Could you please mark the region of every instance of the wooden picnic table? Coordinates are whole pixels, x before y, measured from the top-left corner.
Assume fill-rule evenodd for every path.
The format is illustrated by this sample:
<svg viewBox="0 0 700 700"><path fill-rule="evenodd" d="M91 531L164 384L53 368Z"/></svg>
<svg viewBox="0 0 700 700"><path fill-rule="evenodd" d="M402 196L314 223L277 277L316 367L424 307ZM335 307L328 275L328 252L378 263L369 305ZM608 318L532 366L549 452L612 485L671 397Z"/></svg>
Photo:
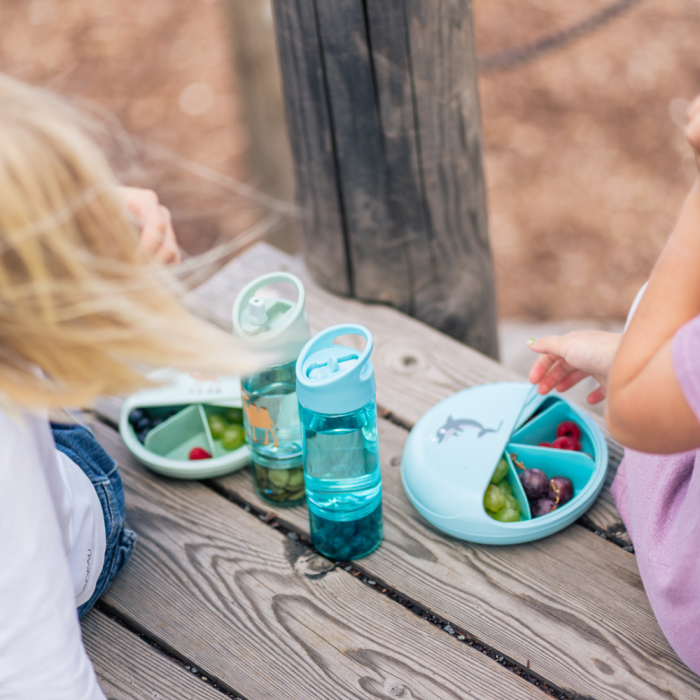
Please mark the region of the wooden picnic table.
<svg viewBox="0 0 700 700"><path fill-rule="evenodd" d="M611 440L609 479L595 505L576 523L552 537L516 546L481 546L451 538L432 528L411 506L400 483L400 459L409 428L432 405L456 391L477 384L522 378L456 341L392 309L336 297L313 285L301 261L260 243L229 264L190 296L199 313L228 328L232 303L241 286L265 271L288 270L304 280L312 332L340 322L360 322L374 333L385 539L375 553L343 568L317 554L309 543L306 507L274 508L257 497L248 468L222 478L201 482L169 480L148 471L131 457L115 429L120 404L115 398L99 402L91 423L99 440L120 465L125 487L128 525L139 535L136 551L108 591L83 621L84 640L108 698L287 699L385 698L506 700L547 697L663 700L700 697L700 679L682 664L661 633L642 587L634 555L608 490L622 451Z"/></svg>

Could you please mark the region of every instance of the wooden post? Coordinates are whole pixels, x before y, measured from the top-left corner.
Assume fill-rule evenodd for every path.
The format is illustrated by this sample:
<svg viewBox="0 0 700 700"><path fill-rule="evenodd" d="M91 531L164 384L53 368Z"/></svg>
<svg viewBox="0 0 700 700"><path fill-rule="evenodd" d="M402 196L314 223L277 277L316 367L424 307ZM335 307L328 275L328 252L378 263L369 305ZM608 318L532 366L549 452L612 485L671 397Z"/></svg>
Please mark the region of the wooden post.
<svg viewBox="0 0 700 700"><path fill-rule="evenodd" d="M387 303L495 358L498 353L494 275L488 239L476 66L470 0L273 0L288 125L294 162L306 264L317 281L330 290L365 301Z"/></svg>

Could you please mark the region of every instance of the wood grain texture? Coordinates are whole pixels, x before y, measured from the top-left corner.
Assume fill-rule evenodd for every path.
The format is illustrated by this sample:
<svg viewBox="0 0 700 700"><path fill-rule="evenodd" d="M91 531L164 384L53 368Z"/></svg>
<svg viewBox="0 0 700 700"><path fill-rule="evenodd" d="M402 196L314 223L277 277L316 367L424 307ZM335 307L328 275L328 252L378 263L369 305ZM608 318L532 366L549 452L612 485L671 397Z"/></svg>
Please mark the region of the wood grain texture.
<svg viewBox="0 0 700 700"><path fill-rule="evenodd" d="M426 523L408 501L400 481L400 461L407 433L382 419L379 423L385 539L378 551L356 563L368 575L392 587L427 610L445 618L484 643L531 669L557 686L588 698L669 698L695 698L700 692L700 680L683 665L666 641L651 610L638 573L635 557L576 524L545 540L510 547L473 545L445 535ZM277 509L258 499L248 469L216 481L243 499L276 514L279 519L308 534L308 514L305 506Z"/></svg>
<svg viewBox="0 0 700 700"><path fill-rule="evenodd" d="M287 122L294 167L297 200L300 210L300 226L303 235L306 259L313 268L319 283L339 294L350 295L352 291L346 260L346 249L342 205L337 178L337 166L331 117L326 100L326 77L324 73L322 50L316 28L316 16L314 4L305 0L274 0L273 4Z"/></svg>
<svg viewBox="0 0 700 700"><path fill-rule="evenodd" d="M353 300L340 298L321 289L310 277L301 258L289 256L266 244L258 244L236 259L189 296L199 313L225 328L231 328L231 309L236 295L244 285L261 274L277 270L292 272L302 280L305 286L309 319L313 332L338 323L359 323L368 327L373 334L375 346L372 358L377 380L377 402L405 424L412 425L433 405L457 391L480 384L503 381L525 381L522 377L461 343L405 315L385 306L363 304ZM610 456L609 469L605 486L594 506L584 517L587 524L595 529L617 533L620 539L627 542L627 536L609 490L622 456L622 448L613 441L599 416L588 413L606 435Z"/></svg>
<svg viewBox="0 0 700 700"><path fill-rule="evenodd" d="M140 536L133 556L102 599L138 628L144 628L162 646L192 660L208 676L221 685L232 687L250 700L372 698L481 698L486 699L541 698L541 691L493 661L367 587L350 575L198 483L166 480L151 475L133 461L116 433L105 426L95 425L99 440L120 464L125 485L128 522Z"/></svg>
<svg viewBox="0 0 700 700"><path fill-rule="evenodd" d="M388 303L490 355L497 356L495 286L488 240L479 110L470 5L466 0L315 0L305 3L275 0L286 105L299 189L306 260L312 275L327 289L367 301ZM333 224L327 232L316 225L325 210ZM338 270L338 255L344 255L345 275Z"/></svg>
<svg viewBox="0 0 700 700"><path fill-rule="evenodd" d="M104 614L93 609L81 621L84 643L89 656L93 663L102 689L108 700L152 700L156 699L222 700L223 695L175 661L164 656L136 635L128 631Z"/></svg>

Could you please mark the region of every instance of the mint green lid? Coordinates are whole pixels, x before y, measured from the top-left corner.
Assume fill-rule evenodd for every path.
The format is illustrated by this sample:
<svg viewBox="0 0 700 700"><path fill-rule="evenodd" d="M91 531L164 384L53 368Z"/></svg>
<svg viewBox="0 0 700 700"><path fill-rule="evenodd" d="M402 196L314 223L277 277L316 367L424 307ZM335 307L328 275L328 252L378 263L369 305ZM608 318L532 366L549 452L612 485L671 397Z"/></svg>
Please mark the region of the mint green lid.
<svg viewBox="0 0 700 700"><path fill-rule="evenodd" d="M250 342L264 344L266 349L274 351L280 365L295 360L311 335L305 307L305 292L301 281L294 275L284 272L277 272L264 275L254 280L243 288L236 298L232 312L232 320L234 333ZM285 298L275 298L260 296L259 292L264 288L278 283L288 283L294 286L297 292L297 300L293 301Z"/></svg>

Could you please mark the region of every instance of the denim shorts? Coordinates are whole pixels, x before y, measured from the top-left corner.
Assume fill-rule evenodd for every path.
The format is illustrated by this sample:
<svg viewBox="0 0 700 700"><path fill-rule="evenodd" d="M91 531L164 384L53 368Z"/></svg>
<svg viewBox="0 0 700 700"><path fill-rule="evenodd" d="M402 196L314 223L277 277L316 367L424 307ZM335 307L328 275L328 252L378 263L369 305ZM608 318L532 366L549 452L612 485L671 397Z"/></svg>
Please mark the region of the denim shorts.
<svg viewBox="0 0 700 700"><path fill-rule="evenodd" d="M78 613L81 618L106 590L118 572L128 559L134 547L136 534L124 526L125 510L123 485L116 463L102 448L91 433L84 426L72 424L61 424L51 422L51 426L57 449L79 466L93 484L102 507L106 532L106 547L103 567L99 577L92 597L78 608Z"/></svg>

